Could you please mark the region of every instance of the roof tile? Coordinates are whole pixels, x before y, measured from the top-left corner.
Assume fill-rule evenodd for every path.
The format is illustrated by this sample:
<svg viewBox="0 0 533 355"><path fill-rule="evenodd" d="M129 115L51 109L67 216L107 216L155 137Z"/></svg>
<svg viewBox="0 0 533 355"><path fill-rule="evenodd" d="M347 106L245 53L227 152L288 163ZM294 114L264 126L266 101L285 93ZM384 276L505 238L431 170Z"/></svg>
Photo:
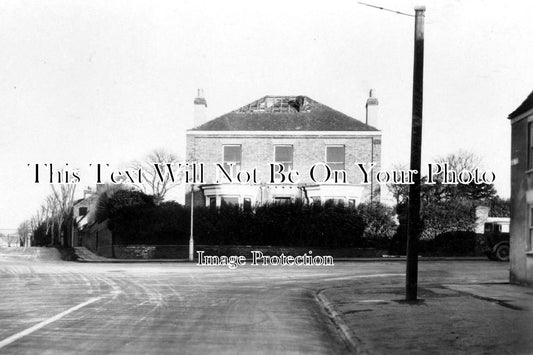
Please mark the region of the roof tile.
<svg viewBox="0 0 533 355"><path fill-rule="evenodd" d="M318 102L306 96L265 96L253 102L192 129L194 131L377 131L377 129Z"/></svg>

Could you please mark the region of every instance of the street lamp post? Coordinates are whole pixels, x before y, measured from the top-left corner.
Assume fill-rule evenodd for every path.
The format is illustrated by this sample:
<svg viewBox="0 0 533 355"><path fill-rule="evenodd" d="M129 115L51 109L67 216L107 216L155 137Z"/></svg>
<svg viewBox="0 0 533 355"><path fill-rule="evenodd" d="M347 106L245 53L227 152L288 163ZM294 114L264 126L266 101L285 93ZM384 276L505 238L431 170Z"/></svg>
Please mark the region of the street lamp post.
<svg viewBox="0 0 533 355"><path fill-rule="evenodd" d="M189 261L193 261L194 259L194 239L193 235L194 229L193 230L194 212L194 186L195 185L191 184L191 197L190 224L190 229L189 250Z"/></svg>

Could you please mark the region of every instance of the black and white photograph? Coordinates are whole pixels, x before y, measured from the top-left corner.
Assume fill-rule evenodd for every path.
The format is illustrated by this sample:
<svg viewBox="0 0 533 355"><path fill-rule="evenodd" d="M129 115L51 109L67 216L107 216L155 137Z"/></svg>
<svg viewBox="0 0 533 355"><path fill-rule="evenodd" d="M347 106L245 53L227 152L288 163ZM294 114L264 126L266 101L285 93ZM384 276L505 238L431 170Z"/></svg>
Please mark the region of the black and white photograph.
<svg viewBox="0 0 533 355"><path fill-rule="evenodd" d="M533 3L525 0L315 0L225 1L203 0L0 0L0 165L0 354L533 354Z"/></svg>

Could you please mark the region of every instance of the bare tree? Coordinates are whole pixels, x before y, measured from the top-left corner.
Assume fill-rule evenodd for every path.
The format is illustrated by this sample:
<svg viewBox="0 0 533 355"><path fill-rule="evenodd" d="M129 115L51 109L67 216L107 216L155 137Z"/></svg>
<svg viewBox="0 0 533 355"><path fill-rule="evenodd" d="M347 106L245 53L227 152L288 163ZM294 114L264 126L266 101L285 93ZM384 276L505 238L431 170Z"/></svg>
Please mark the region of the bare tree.
<svg viewBox="0 0 533 355"><path fill-rule="evenodd" d="M46 209L45 205L41 205L41 206L31 218L30 221L31 228L33 233L40 226L45 222L46 214Z"/></svg>
<svg viewBox="0 0 533 355"><path fill-rule="evenodd" d="M18 235L16 234L9 234L8 233L7 238L8 247L10 247L14 244L20 245L20 240Z"/></svg>
<svg viewBox="0 0 533 355"><path fill-rule="evenodd" d="M29 220L31 231L31 235L30 242L32 245L35 238L35 234L38 229L44 224L46 227L46 234L49 229L49 206L45 203L40 206L40 207L33 216Z"/></svg>
<svg viewBox="0 0 533 355"><path fill-rule="evenodd" d="M468 184L446 185L437 186L433 190L432 188L433 198L442 199L461 199L474 200L480 202L489 200L497 194L493 184L482 183L478 184L474 182ZM447 155L438 159L436 163L448 163L449 170L453 170L459 173L464 170L469 171L479 168L482 163L482 159L477 155L475 153L463 150L458 151ZM436 180L442 182L443 176L439 176Z"/></svg>
<svg viewBox="0 0 533 355"><path fill-rule="evenodd" d="M58 189L53 183L51 186L53 192L54 202L56 208L55 219L56 219L59 231L58 230L59 241L63 246L64 242L63 229L62 227L64 222L68 217L71 212L73 206L74 194L76 186L75 184L60 184Z"/></svg>
<svg viewBox="0 0 533 355"><path fill-rule="evenodd" d="M427 176L422 177L423 183L421 187L422 199L426 201L440 201L458 199L458 198L470 200L484 200L489 199L494 196L496 192L492 184L477 184L473 183L467 184L441 184L444 178L443 173L437 176L433 176L433 180L437 182L436 184L426 184ZM458 173L464 170L470 171L480 167L482 160L479 156L474 153L463 150L458 151L436 159L435 162L439 164L447 163L449 171L454 171ZM409 185L395 184L391 183L386 185L393 195L397 204L405 203L408 197ZM395 170L405 170L404 166L395 166Z"/></svg>
<svg viewBox="0 0 533 355"><path fill-rule="evenodd" d="M55 198L53 194L46 197L44 206L45 206L44 210L46 214L46 220L45 218L46 228L46 234L50 233L51 239L49 243L54 244L55 237L54 234L56 215L58 210L57 206L55 202Z"/></svg>
<svg viewBox="0 0 533 355"><path fill-rule="evenodd" d="M142 161L135 161L131 164L131 168L142 171L142 184L137 186L144 192L154 196L154 202L157 204L161 203L164 199L168 191L175 187L180 183L184 172L180 169L177 169L177 164L180 160L177 155L163 150L154 150Z"/></svg>
<svg viewBox="0 0 533 355"><path fill-rule="evenodd" d="M31 231L30 221L26 220L20 224L17 230L17 231L19 238L19 243L23 245L24 247L29 246L31 246L29 239Z"/></svg>
<svg viewBox="0 0 533 355"><path fill-rule="evenodd" d="M459 172L463 170L472 170L480 166L482 161L480 157L475 154L475 153L463 150L459 150L457 152L449 154L444 157L437 159L437 163L448 163L449 168Z"/></svg>

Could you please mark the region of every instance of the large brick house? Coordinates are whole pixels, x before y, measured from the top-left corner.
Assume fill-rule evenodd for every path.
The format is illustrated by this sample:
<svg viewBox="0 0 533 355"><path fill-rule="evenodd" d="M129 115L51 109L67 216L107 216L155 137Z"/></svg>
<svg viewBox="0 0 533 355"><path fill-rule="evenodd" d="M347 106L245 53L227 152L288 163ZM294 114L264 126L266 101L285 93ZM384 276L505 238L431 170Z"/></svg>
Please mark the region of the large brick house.
<svg viewBox="0 0 533 355"><path fill-rule="evenodd" d="M511 211L510 240L510 282L533 285L533 91L520 106L507 117L511 120Z"/></svg>
<svg viewBox="0 0 533 355"><path fill-rule="evenodd" d="M363 184L363 173L356 163L375 163L374 171L380 168L381 152L381 132L376 127L378 102L371 92L366 105L367 111L366 124L305 96L265 96L226 114L206 122L206 101L201 91L195 101L195 127L187 131L187 161L204 164L204 184L196 185L194 203L209 206L219 206L224 203L244 205L250 205L301 200L307 203L330 200L354 206L362 201L379 200L380 195L379 187L371 178L368 184ZM251 176L256 168L256 182L231 183L221 171L221 166L229 172L232 165L236 171L248 172ZM270 163L275 164L274 171L279 171L281 165L284 171L298 171L300 175L297 183L281 182L281 175L273 184ZM337 182L333 181L334 171L346 171L346 182L339 173ZM315 182L311 178L309 172L315 163ZM326 163L331 172L331 180L325 181L327 172Z"/></svg>

